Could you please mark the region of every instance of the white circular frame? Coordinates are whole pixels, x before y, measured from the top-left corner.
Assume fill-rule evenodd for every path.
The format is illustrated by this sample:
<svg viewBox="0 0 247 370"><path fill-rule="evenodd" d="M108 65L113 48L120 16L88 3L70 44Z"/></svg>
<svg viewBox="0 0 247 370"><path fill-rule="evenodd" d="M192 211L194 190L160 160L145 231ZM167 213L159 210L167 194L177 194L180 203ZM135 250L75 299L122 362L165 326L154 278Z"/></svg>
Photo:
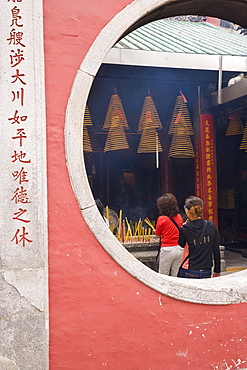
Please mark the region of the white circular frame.
<svg viewBox="0 0 247 370"><path fill-rule="evenodd" d="M148 13L170 2L170 0L135 0L116 15L100 32L83 60L75 78L67 108L66 117L65 134L66 156L71 183L83 216L90 229L102 246L116 262L134 277L160 293L179 300L204 304L223 305L245 302L247 301L247 270L235 273L222 277L204 280L185 279L167 276L155 272L139 261L128 252L109 230L98 211L88 181L84 161L82 142L83 117L88 96L95 76L109 50L129 27Z"/></svg>

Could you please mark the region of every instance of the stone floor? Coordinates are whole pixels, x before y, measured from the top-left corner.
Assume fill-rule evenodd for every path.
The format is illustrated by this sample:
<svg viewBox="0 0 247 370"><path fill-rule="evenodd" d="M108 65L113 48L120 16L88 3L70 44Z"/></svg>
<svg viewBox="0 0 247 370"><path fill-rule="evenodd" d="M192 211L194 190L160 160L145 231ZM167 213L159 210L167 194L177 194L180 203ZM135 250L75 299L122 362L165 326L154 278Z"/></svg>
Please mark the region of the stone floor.
<svg viewBox="0 0 247 370"><path fill-rule="evenodd" d="M242 254L242 250L239 250L238 248L237 252L231 250L225 249L224 254L224 258L226 262L226 268L224 272L222 272L223 275L231 273L245 269L247 269L247 258L242 256L245 255L246 255L246 248Z"/></svg>

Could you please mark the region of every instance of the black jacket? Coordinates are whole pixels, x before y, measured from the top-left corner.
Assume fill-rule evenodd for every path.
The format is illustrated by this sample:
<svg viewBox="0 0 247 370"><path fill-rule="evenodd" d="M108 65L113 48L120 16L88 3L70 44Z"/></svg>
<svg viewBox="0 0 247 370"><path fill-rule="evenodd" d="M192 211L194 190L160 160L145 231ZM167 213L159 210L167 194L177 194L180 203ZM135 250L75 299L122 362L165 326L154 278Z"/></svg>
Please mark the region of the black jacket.
<svg viewBox="0 0 247 370"><path fill-rule="evenodd" d="M188 222L181 227L178 242L181 247L184 247L186 243L188 243L190 256L188 260L188 268L192 270L197 270L210 268L213 266L213 262L212 255L214 258L214 272L220 273L220 257L219 242L219 238L217 230L215 226L211 221L207 221L207 225L205 231L203 239L202 238L203 243L197 247L197 250L195 250L196 243L200 236L204 222L204 219L196 219L198 220Z"/></svg>

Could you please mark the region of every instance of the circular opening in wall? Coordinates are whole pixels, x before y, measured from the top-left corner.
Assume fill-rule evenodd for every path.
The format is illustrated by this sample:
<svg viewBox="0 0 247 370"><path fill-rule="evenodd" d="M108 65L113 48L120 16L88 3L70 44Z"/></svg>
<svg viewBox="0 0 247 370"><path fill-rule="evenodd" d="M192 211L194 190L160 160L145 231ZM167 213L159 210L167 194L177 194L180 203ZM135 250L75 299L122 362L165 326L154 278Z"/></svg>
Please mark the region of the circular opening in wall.
<svg viewBox="0 0 247 370"><path fill-rule="evenodd" d="M66 148L67 158L71 181L82 212L83 216L94 234L101 244L118 263L132 275L147 285L160 292L175 298L198 303L211 304L226 304L246 301L246 271L224 277L205 281L184 281L187 279L179 279L162 275L145 266L132 255L125 248L108 229L95 204L94 198L91 191L83 155L83 147L81 137L83 128L82 124L90 90L95 79L96 74L110 49L123 34L123 29L127 30L136 22L141 19L148 9L150 12L154 10L153 1L148 2L145 0L146 8L141 10L134 2L114 17L102 31L95 41L84 60L77 73L67 110L66 121ZM155 6L164 6L167 1L161 1ZM125 171L126 179L131 180L129 174L131 172Z"/></svg>

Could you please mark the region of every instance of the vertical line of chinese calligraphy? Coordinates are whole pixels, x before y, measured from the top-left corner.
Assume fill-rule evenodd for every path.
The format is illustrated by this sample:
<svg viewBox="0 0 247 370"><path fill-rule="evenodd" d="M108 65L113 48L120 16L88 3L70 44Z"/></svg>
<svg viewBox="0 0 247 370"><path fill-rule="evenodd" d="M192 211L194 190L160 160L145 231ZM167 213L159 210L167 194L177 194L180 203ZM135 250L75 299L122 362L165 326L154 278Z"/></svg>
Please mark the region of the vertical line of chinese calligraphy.
<svg viewBox="0 0 247 370"><path fill-rule="evenodd" d="M197 197L201 197L201 193L200 178L200 167L199 150L199 139L197 136L195 139L195 193Z"/></svg>
<svg viewBox="0 0 247 370"><path fill-rule="evenodd" d="M14 203L18 209L13 213L12 218L15 223L15 233L11 237L11 242L26 248L28 243L33 243L27 230L27 226L31 221L28 214L28 206L30 202L27 189L24 187L29 183L28 168L31 162L25 150L26 140L30 140L25 132L25 128L28 121L28 116L23 111L26 107L25 96L27 85L25 73L22 72L22 66L26 63L25 52L26 45L25 42L25 33L24 35L25 25L23 24L22 9L22 4L25 0L6 0L10 7L10 15L11 19L9 25L9 36L6 40L9 46L9 64L12 72L10 77L11 81L11 91L10 102L13 109L13 115L8 118L9 123L13 128L13 134L11 138L14 144L13 154L11 155L12 171L12 180L14 184L12 198L9 200ZM13 4L18 2L18 5Z"/></svg>
<svg viewBox="0 0 247 370"><path fill-rule="evenodd" d="M215 220L214 219L213 194L213 178L214 156L214 152L213 147L214 149L212 133L210 129L209 121L207 119L205 122L204 132L205 134L205 152L206 174L206 192L207 196L208 214L208 219L211 221Z"/></svg>

